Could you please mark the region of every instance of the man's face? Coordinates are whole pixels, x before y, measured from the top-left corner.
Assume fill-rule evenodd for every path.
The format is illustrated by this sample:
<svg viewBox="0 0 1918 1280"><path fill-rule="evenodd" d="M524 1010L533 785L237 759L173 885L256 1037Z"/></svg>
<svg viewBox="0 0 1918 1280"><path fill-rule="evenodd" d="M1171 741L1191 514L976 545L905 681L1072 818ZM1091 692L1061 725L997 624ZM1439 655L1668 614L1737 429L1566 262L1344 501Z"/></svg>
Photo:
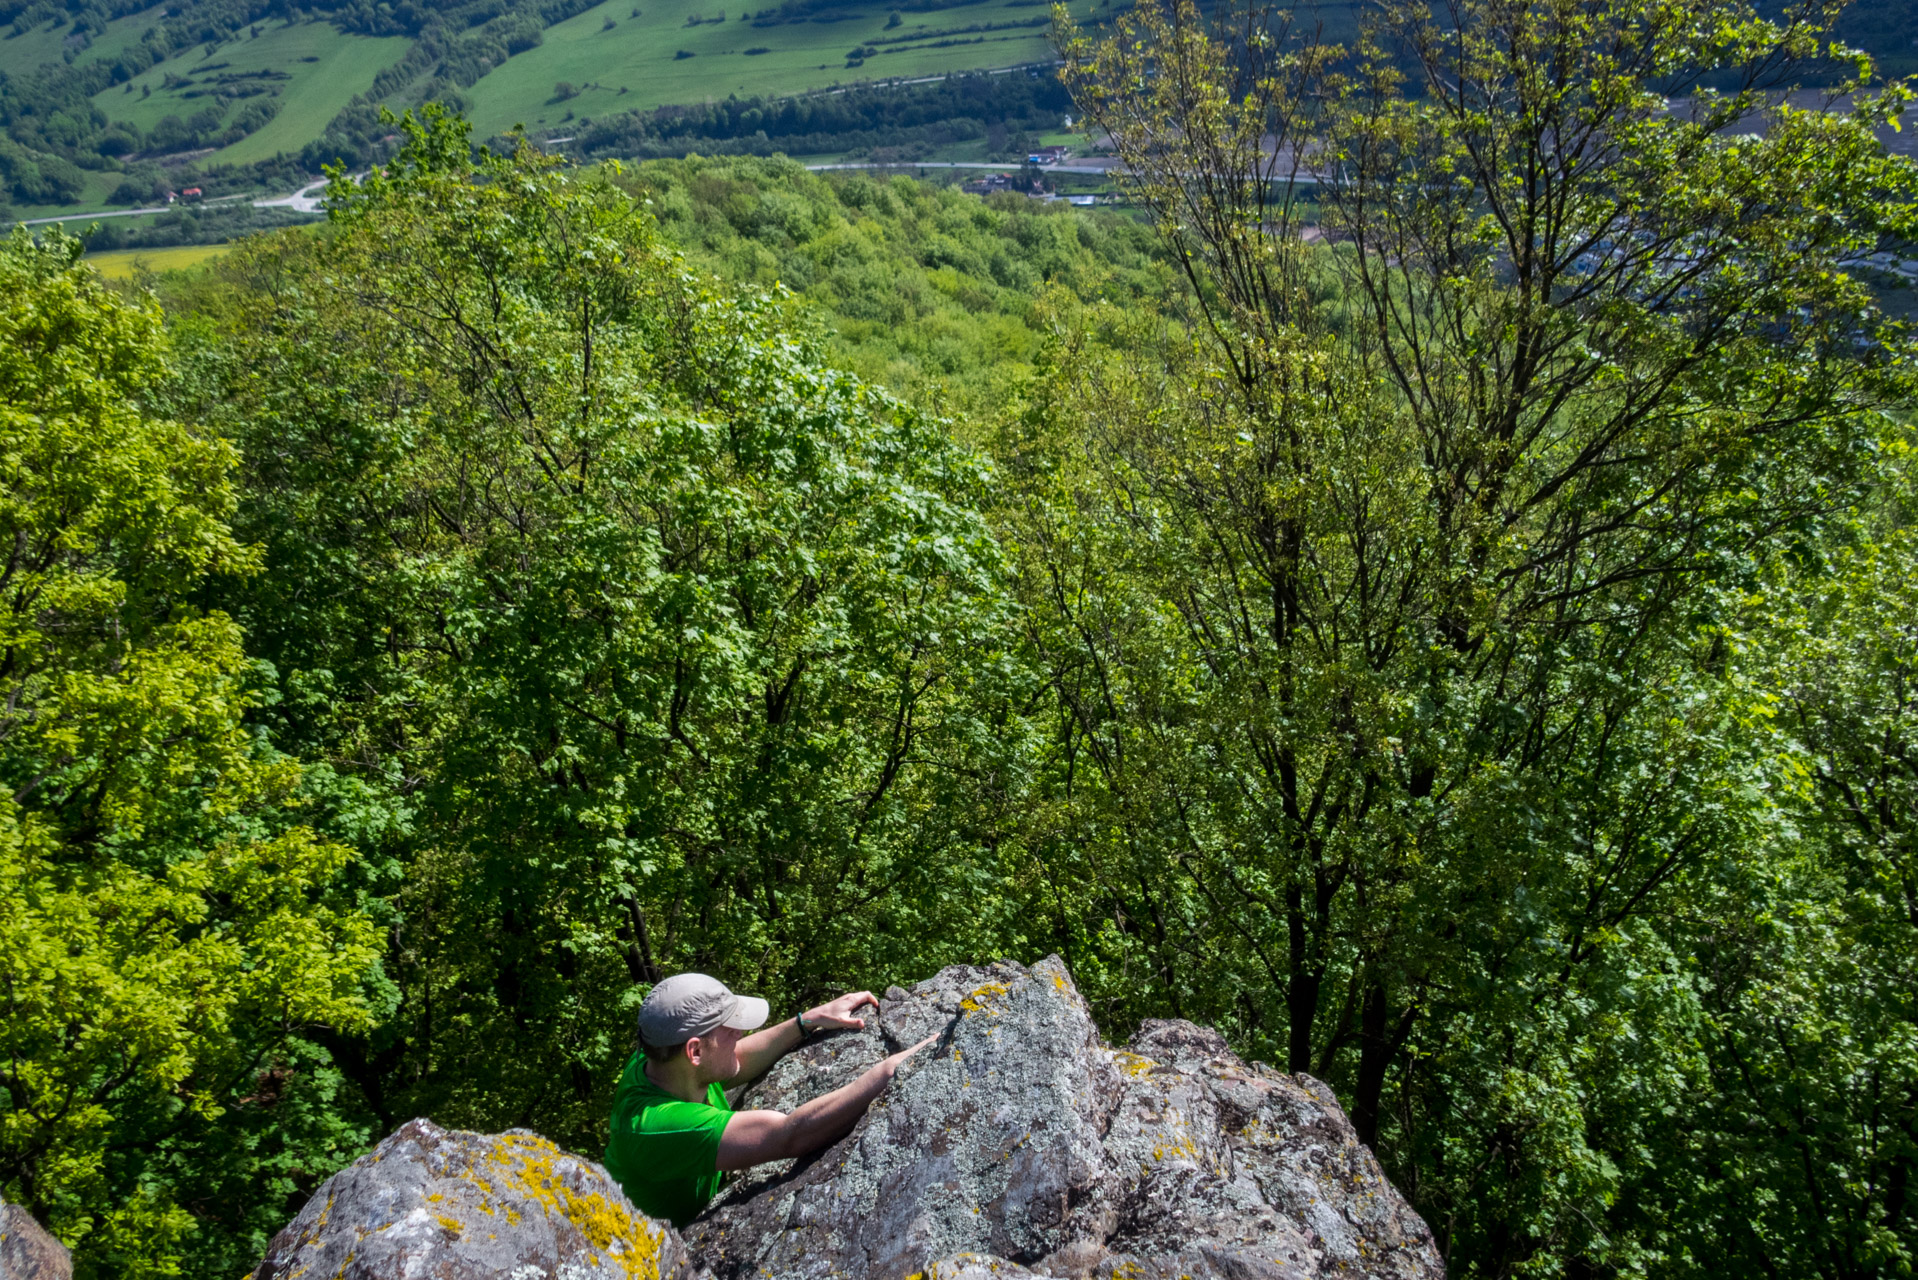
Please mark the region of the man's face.
<svg viewBox="0 0 1918 1280"><path fill-rule="evenodd" d="M687 1056L695 1063L697 1082L704 1084L731 1079L738 1074L740 1067L736 1048L746 1033L731 1028L721 1027L707 1035L690 1040L687 1045Z"/></svg>

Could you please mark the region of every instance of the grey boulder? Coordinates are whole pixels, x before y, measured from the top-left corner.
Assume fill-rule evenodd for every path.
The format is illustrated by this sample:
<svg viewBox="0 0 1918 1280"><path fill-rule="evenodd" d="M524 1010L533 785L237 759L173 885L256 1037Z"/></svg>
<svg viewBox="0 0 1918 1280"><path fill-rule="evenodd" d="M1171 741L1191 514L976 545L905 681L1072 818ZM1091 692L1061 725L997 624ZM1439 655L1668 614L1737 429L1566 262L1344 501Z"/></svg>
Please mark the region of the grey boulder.
<svg viewBox="0 0 1918 1280"><path fill-rule="evenodd" d="M67 1247L45 1230L24 1208L0 1201L0 1280L70 1280L72 1273L71 1255Z"/></svg>
<svg viewBox="0 0 1918 1280"><path fill-rule="evenodd" d="M601 1167L522 1129L493 1136L445 1129L418 1118L401 1127L366 1155L325 1183L298 1216L272 1241L253 1280L289 1280L301 1276L348 1280L397 1280L414 1277L453 1280L670 1280L689 1273L684 1246L674 1229L639 1212Z"/></svg>
<svg viewBox="0 0 1918 1280"><path fill-rule="evenodd" d="M785 1111L848 1080L889 1053L934 1033L938 1040L906 1063L890 1088L845 1140L812 1158L761 1167L735 1179L684 1235L690 1254L720 1280L825 1280L829 1275L881 1280L985 1280L1047 1275L1082 1280L1290 1280L1369 1276L1406 1280L1444 1275L1429 1229L1384 1177L1327 1087L1313 1079L1241 1062L1214 1031L1181 1021L1150 1021L1123 1050L1105 1046L1068 972L1056 956L1032 965L954 966L909 991L892 988L865 1029L820 1037L787 1057L735 1103Z"/></svg>

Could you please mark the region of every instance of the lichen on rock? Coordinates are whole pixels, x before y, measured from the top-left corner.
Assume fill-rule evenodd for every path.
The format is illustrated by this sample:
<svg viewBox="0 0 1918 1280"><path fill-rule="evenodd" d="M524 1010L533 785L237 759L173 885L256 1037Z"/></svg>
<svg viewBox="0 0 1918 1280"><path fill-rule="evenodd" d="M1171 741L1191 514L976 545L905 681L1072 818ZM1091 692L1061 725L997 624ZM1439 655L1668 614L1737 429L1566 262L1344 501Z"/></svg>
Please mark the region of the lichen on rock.
<svg viewBox="0 0 1918 1280"><path fill-rule="evenodd" d="M43 1228L37 1220L23 1208L0 1200L0 1280L69 1280L72 1275L71 1255L67 1247Z"/></svg>
<svg viewBox="0 0 1918 1280"><path fill-rule="evenodd" d="M411 1121L325 1184L293 1222L273 1240L254 1280L291 1280L298 1276L323 1276L340 1280L394 1280L400 1276L429 1275L441 1280L493 1277L533 1280L673 1280L689 1271L683 1245L670 1226L641 1214L601 1167L524 1130L488 1135L443 1129L425 1119Z"/></svg>
<svg viewBox="0 0 1918 1280"><path fill-rule="evenodd" d="M486 1137L413 1121L327 1184L273 1245L255 1280L509 1277L513 1280L1182 1280L1440 1279L1444 1270L1426 1225L1387 1181L1326 1085L1239 1060L1215 1031L1183 1021L1147 1021L1123 1048L1106 1046L1066 968L1055 956L1033 965L952 966L909 991L892 987L864 1028L816 1036L740 1093L735 1105L786 1111L847 1082L890 1053L932 1036L848 1136L824 1152L740 1173L682 1235L639 1214L599 1167L522 1131Z"/></svg>
<svg viewBox="0 0 1918 1280"><path fill-rule="evenodd" d="M848 1137L823 1154L738 1177L685 1233L691 1256L722 1280L820 1280L837 1275L889 1280L1014 1280L1033 1275L1095 1280L1185 1280L1380 1276L1411 1280L1444 1275L1429 1229L1390 1185L1324 1084L1240 1061L1216 1032L1183 1021L1150 1021L1120 1050L1105 1046L1065 966L1054 956L1035 965L954 966L907 992L894 987L867 1029L819 1037L743 1093L739 1105L789 1109L925 1035L936 1035Z"/></svg>

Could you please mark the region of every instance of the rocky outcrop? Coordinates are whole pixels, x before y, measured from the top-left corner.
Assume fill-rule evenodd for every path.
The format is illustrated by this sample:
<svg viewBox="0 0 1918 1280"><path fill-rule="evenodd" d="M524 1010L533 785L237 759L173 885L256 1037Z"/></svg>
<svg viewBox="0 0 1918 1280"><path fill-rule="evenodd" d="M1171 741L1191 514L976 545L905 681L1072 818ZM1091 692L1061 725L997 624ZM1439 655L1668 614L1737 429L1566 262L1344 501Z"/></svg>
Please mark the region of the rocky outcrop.
<svg viewBox="0 0 1918 1280"><path fill-rule="evenodd" d="M784 1059L737 1098L736 1106L786 1110L850 1080L889 1053L934 1035L847 1138L818 1155L740 1174L683 1236L637 1212L599 1167L521 1131L488 1138L413 1121L327 1185L274 1243L255 1280L507 1277L516 1280L681 1276L686 1280L992 1280L1318 1280L1335 1277L1435 1280L1444 1273L1428 1229L1386 1180L1324 1084L1239 1060L1215 1032L1183 1021L1148 1021L1122 1050L1104 1045L1066 968L1054 957L1032 966L951 967L909 991L892 988L865 1029L822 1036Z"/></svg>
<svg viewBox="0 0 1918 1280"><path fill-rule="evenodd" d="M300 1214L272 1242L254 1280L289 1280L301 1276L346 1280L395 1280L425 1276L438 1280L667 1280L689 1272L679 1234L635 1209L602 1168L523 1130L492 1136L443 1129L426 1120L413 1120L324 1184Z"/></svg>
<svg viewBox="0 0 1918 1280"><path fill-rule="evenodd" d="M951 967L909 992L893 988L865 1030L824 1037L789 1056L739 1098L739 1105L788 1110L929 1033L940 1039L910 1061L853 1134L817 1157L759 1169L737 1179L685 1234L690 1252L720 1280L938 1277L943 1280L1042 1275L1099 1280L1305 1280L1309 1277L1439 1277L1444 1273L1428 1228L1388 1182L1324 1084L1239 1061L1216 1032L1182 1021L1149 1021L1123 1050L1105 1047L1064 965L1053 957L1034 966Z"/></svg>
<svg viewBox="0 0 1918 1280"><path fill-rule="evenodd" d="M72 1273L71 1255L67 1247L49 1233L23 1208L0 1201L0 1280L70 1280Z"/></svg>

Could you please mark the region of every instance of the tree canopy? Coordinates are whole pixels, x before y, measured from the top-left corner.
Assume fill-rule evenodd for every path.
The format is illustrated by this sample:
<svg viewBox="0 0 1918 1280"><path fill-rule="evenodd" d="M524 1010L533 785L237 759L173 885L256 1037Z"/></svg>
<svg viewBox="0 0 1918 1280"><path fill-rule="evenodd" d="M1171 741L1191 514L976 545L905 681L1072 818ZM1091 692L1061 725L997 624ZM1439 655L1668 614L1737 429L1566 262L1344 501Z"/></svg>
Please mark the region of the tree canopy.
<svg viewBox="0 0 1918 1280"><path fill-rule="evenodd" d="M1119 153L1142 221L734 157L575 168L528 146L492 153L438 108L400 123L396 159L336 185L325 232L261 235L155 299L109 292L60 238L6 244L0 385L12 530L0 834L0 1187L77 1243L87 1275L238 1271L326 1174L410 1115L483 1130L522 1125L595 1152L638 1002L663 973L696 967L790 1005L967 960L1062 953L1111 1034L1148 1015L1215 1023L1247 1055L1326 1079L1462 1276L1904 1275L1913 1267L1918 1094L1912 333L1888 315L1871 256L1912 237L1913 169L1878 140L1906 100L1829 40L1830 13L1774 15L1719 0L1393 0L1351 48L1331 48L1279 10L1147 0L1098 38L1061 27L1067 86ZM1812 77L1843 95L1812 111L1784 93Z"/></svg>

